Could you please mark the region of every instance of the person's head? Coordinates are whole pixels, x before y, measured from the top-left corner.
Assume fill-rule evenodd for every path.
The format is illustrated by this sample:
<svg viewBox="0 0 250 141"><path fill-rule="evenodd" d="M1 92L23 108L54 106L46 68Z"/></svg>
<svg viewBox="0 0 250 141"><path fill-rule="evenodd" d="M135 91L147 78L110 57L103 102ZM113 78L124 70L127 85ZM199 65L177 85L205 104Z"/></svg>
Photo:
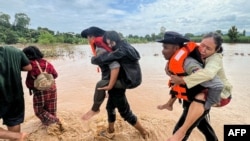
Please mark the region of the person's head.
<svg viewBox="0 0 250 141"><path fill-rule="evenodd" d="M103 37L103 41L110 47L111 47L111 48L115 46L122 41L121 37L120 37L119 33L118 33L115 31L106 31Z"/></svg>
<svg viewBox="0 0 250 141"><path fill-rule="evenodd" d="M165 31L164 38L161 40L156 41L162 43L163 43L163 48L162 53L166 60L169 60L176 51L183 46L185 42L189 42L189 39L188 39L179 33L172 31L167 31L166 33Z"/></svg>
<svg viewBox="0 0 250 141"><path fill-rule="evenodd" d="M29 47L25 47L23 50L23 51L29 60L34 60L43 58L44 54L43 56L43 53L39 50L40 49L35 46L27 46Z"/></svg>
<svg viewBox="0 0 250 141"><path fill-rule="evenodd" d="M217 52L217 53L221 53L223 50L222 46L223 40L220 34L219 34L215 32L212 32L205 34L203 37L199 47L199 52L200 50L201 56L202 58L206 58Z"/></svg>
<svg viewBox="0 0 250 141"><path fill-rule="evenodd" d="M85 29L81 32L81 36L84 38L88 39L90 42L93 38L103 36L105 32L106 31L98 27L93 26L91 27L90 27L86 29Z"/></svg>

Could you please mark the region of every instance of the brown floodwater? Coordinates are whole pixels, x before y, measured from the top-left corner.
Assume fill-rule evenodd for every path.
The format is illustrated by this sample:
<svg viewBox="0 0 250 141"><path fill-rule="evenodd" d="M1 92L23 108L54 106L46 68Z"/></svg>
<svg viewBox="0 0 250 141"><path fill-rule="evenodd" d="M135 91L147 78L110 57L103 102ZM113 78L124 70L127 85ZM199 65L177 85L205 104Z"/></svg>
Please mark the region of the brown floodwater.
<svg viewBox="0 0 250 141"><path fill-rule="evenodd" d="M66 56L55 59L47 59L53 64L59 75L56 80L58 95L58 112L62 111L81 112L82 114L90 109L92 103L94 88L97 81L101 79L101 74L97 70L97 66L91 64L90 59L92 55L88 45L71 46L74 48L74 53ZM181 106L176 102L170 117L170 112L164 112L156 109L157 105L165 103L169 97L169 91L167 84L169 77L165 74L164 70L166 62L161 53L162 45L158 43L149 43L147 44L134 44L135 48L140 52L141 58L140 62L142 71L143 79L142 84L138 87L134 89L128 89L126 93L131 107L134 113L145 113L148 115L154 115L170 119L177 120L181 112ZM250 99L248 95L250 90L248 83L250 79L250 44L224 44L224 58L223 58L226 74L233 86L233 100L231 105L223 109L217 108L212 109L210 115L211 115L212 123L220 139L223 137L223 124L245 124L250 123L249 117L250 113L249 109L250 105L249 101ZM28 90L24 84L24 88L26 103L26 120L29 120L34 114L32 104L32 96L29 96ZM105 106L106 100L101 108L101 114L106 114ZM23 82L25 81L26 72L22 72ZM225 116L220 116L222 112Z"/></svg>
<svg viewBox="0 0 250 141"><path fill-rule="evenodd" d="M69 109L78 111L79 110L88 109L92 103L92 99L94 88L96 83L101 77L100 72L97 72L97 66L91 64L90 59L92 55L90 49L88 45L81 45L77 46L72 46L74 49L74 55L68 55L54 59L48 59L54 66L58 72L59 76L56 80L58 93L58 110L65 110ZM149 43L147 44L134 44L135 48L140 52L141 58L140 62L142 70L143 78L142 84L136 89L131 89L127 90L127 95L133 108L137 111L139 111L156 114L152 111L155 111L155 106L160 103L167 100L168 96L168 92L169 90L167 86L168 79L169 77L165 75L164 69L166 62L161 53L162 48L161 44L157 43ZM245 77L250 75L250 71L241 72L241 70L250 70L250 48L249 44L224 44L224 66L228 75L229 79L237 79L235 78L231 78L235 73L239 73L244 76L237 83L245 84L249 77ZM32 97L28 95L28 91L24 84L24 88L26 100L29 107L27 107L28 111L31 108L30 105L32 101ZM23 74L23 82L25 79L26 71ZM104 108L106 106L101 106Z"/></svg>

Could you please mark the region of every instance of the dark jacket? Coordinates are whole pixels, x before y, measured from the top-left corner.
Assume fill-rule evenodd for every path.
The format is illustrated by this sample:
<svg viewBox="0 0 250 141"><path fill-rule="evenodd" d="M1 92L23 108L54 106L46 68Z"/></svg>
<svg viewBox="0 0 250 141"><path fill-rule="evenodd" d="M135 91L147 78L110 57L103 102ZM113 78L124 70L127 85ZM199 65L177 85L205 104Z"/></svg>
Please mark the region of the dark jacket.
<svg viewBox="0 0 250 141"><path fill-rule="evenodd" d="M114 51L110 53L105 53L101 55L94 57L92 57L91 62L92 64L99 65L103 65L111 63L113 61L117 61L119 62L121 66L118 78L127 88L132 88L136 87L141 84L142 78L141 70L139 62L140 56L139 52L132 46L128 43L125 41L121 41L114 47Z"/></svg>

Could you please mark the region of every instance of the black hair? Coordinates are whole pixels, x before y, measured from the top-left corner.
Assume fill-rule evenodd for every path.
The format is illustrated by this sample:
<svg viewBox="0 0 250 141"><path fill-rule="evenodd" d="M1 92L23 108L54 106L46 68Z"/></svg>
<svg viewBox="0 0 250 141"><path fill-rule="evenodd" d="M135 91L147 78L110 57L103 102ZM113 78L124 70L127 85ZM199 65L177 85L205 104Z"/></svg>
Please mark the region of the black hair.
<svg viewBox="0 0 250 141"><path fill-rule="evenodd" d="M116 44L119 44L122 40L119 34L120 33L118 33L115 31L106 31L103 36L103 40L106 44L107 42L106 43L107 39L108 39L113 42L116 42Z"/></svg>
<svg viewBox="0 0 250 141"><path fill-rule="evenodd" d="M91 27L90 27L86 29L85 29L81 32L81 36L84 38L87 38L87 36L91 36L98 37L103 36L105 32L106 31L98 27L93 26Z"/></svg>
<svg viewBox="0 0 250 141"><path fill-rule="evenodd" d="M33 60L40 59L44 57L43 53L39 50L40 49L35 46L29 46L25 48L24 47L23 51L29 60Z"/></svg>
<svg viewBox="0 0 250 141"><path fill-rule="evenodd" d="M203 61L200 53L198 49L198 47L194 47L196 48L191 52L190 52L189 56L197 60L199 63L203 64L203 68L204 66L204 61Z"/></svg>
<svg viewBox="0 0 250 141"><path fill-rule="evenodd" d="M208 38L212 37L214 39L216 46L215 50L216 50L217 53L222 53L223 51L222 45L223 41L223 39L219 33L215 32L210 32L206 34L203 36L203 40L204 38Z"/></svg>

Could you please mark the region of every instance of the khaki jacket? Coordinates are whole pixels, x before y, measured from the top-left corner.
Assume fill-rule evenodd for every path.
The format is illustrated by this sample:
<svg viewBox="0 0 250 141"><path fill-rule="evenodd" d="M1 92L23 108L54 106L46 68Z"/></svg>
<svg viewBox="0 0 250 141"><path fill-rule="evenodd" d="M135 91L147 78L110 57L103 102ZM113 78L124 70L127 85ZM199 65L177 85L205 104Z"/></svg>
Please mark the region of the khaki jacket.
<svg viewBox="0 0 250 141"><path fill-rule="evenodd" d="M188 88L191 88L198 84L202 83L203 82L208 81L212 79L217 75L220 79L224 85L224 87L221 96L222 98L226 98L230 96L231 94L232 89L232 85L231 85L226 77L223 65L222 53L215 53L206 59L205 64L205 68L203 69L201 69L196 72L191 74L191 75L183 77L183 79L185 82Z"/></svg>

